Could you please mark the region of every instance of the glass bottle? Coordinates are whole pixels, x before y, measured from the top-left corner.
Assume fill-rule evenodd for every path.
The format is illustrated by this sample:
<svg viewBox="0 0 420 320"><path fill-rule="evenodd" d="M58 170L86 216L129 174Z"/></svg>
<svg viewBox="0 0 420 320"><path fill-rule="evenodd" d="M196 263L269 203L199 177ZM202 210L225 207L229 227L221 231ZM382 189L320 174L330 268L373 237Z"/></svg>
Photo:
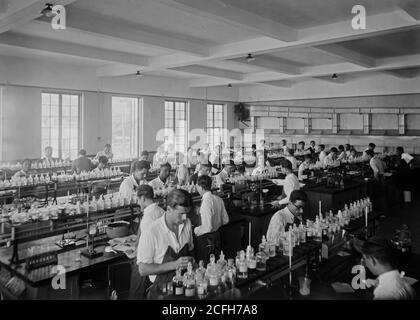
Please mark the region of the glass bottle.
<svg viewBox="0 0 420 320"><path fill-rule="evenodd" d="M238 262L238 273L237 277L241 279L246 279L248 276L248 267L247 262L245 258L245 252L243 251L241 251L240 256L240 258Z"/></svg>
<svg viewBox="0 0 420 320"><path fill-rule="evenodd" d="M203 299L207 296L208 284L208 280L206 276L206 270L204 267L204 263L201 259L199 262L199 267L196 271L195 275L196 279L197 294L199 299Z"/></svg>
<svg viewBox="0 0 420 320"><path fill-rule="evenodd" d="M210 256L210 261L208 265L207 266L207 276L209 280L209 283L210 287L217 287L219 283L219 274L217 270L217 266L215 260L215 256L216 255L212 254Z"/></svg>
<svg viewBox="0 0 420 320"><path fill-rule="evenodd" d="M192 267L192 263L190 261L187 266L187 271L184 276L184 286L185 296L188 297L194 297L195 295L196 290L195 275Z"/></svg>
<svg viewBox="0 0 420 320"><path fill-rule="evenodd" d="M262 251L259 251L256 255L256 260L257 264L256 267L257 271L266 271L266 262L268 258L266 254Z"/></svg>
<svg viewBox="0 0 420 320"><path fill-rule="evenodd" d="M184 291L183 278L181 274L181 267L177 267L175 276L174 277L172 281L173 289L173 291L176 296L179 296L184 295Z"/></svg>
<svg viewBox="0 0 420 320"><path fill-rule="evenodd" d="M306 229L302 222L301 221L299 228L299 232L300 240L299 238L300 243L306 243Z"/></svg>
<svg viewBox="0 0 420 320"><path fill-rule="evenodd" d="M226 284L228 289L234 288L235 287L236 279L236 270L233 259L228 259L228 262L225 273L226 273Z"/></svg>

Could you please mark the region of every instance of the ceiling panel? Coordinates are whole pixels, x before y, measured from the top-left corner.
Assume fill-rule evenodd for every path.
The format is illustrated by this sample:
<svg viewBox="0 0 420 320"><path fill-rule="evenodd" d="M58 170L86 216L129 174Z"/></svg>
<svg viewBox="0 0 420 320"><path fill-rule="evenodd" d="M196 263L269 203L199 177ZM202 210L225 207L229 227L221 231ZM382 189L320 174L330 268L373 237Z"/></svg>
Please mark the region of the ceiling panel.
<svg viewBox="0 0 420 320"><path fill-rule="evenodd" d="M272 53L269 55L278 58L283 59L289 62L301 67L321 65L332 64L343 62L344 61L340 59L327 54L320 53L320 52L312 48L308 47L309 48L298 48Z"/></svg>

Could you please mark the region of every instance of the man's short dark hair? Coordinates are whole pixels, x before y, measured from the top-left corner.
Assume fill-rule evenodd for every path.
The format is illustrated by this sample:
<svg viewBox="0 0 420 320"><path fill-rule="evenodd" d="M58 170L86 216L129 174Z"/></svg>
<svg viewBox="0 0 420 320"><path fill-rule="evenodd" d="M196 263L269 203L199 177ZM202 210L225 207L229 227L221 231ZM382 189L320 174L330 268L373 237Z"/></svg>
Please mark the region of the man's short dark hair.
<svg viewBox="0 0 420 320"><path fill-rule="evenodd" d="M404 148L402 146L398 146L396 149L398 152L403 153L404 153Z"/></svg>
<svg viewBox="0 0 420 320"><path fill-rule="evenodd" d="M357 153L356 149L352 148L351 147L350 152L354 152Z"/></svg>
<svg viewBox="0 0 420 320"><path fill-rule="evenodd" d="M301 141L297 144L301 145L305 145L305 142L303 141Z"/></svg>
<svg viewBox="0 0 420 320"><path fill-rule="evenodd" d="M105 165L108 163L108 158L105 156L100 156L98 160L100 164L101 163Z"/></svg>
<svg viewBox="0 0 420 320"><path fill-rule="evenodd" d="M148 161L142 160L137 160L133 162L131 166L131 173L135 172L137 170L144 170L142 169L150 170L150 163Z"/></svg>
<svg viewBox="0 0 420 320"><path fill-rule="evenodd" d="M289 156L294 156L294 149L288 148L288 153L291 155Z"/></svg>
<svg viewBox="0 0 420 320"><path fill-rule="evenodd" d="M252 144L252 148L251 146L252 149L256 149L256 144Z"/></svg>
<svg viewBox="0 0 420 320"><path fill-rule="evenodd" d="M87 153L85 149L81 149L80 151L79 149L79 155L84 156L86 156Z"/></svg>
<svg viewBox="0 0 420 320"><path fill-rule="evenodd" d="M283 159L281 163L281 166L286 169L292 170L292 164L289 160L285 159Z"/></svg>
<svg viewBox="0 0 420 320"><path fill-rule="evenodd" d="M349 144L345 144L345 149L347 150L351 150L351 145Z"/></svg>
<svg viewBox="0 0 420 320"><path fill-rule="evenodd" d="M177 206L188 207L190 207L190 202L188 198L187 193L185 190L178 189L174 189L168 194L167 199L167 206L174 208Z"/></svg>
<svg viewBox="0 0 420 320"><path fill-rule="evenodd" d="M107 148L111 148L111 144L108 143L107 145L106 143L104 147Z"/></svg>
<svg viewBox="0 0 420 320"><path fill-rule="evenodd" d="M203 188L203 189L208 191L211 190L212 184L212 178L211 178L208 176L200 176L197 181L197 185Z"/></svg>
<svg viewBox="0 0 420 320"><path fill-rule="evenodd" d="M330 152L338 153L338 151L336 147L332 147L330 150Z"/></svg>
<svg viewBox="0 0 420 320"><path fill-rule="evenodd" d="M137 196L139 197L143 196L147 199L153 199L154 197L154 192L152 187L148 185L140 185L137 190Z"/></svg>
<svg viewBox="0 0 420 320"><path fill-rule="evenodd" d="M368 147L369 145L369 148L374 149L376 148L376 145L373 143L369 143Z"/></svg>
<svg viewBox="0 0 420 320"><path fill-rule="evenodd" d="M290 193L289 201L292 203L294 203L299 200L305 202L305 204L308 200L307 196L305 192L301 190L295 190Z"/></svg>
<svg viewBox="0 0 420 320"><path fill-rule="evenodd" d="M165 167L169 169L167 170L171 171L172 168L171 165L167 162L162 164L161 165L160 167L161 169Z"/></svg>
<svg viewBox="0 0 420 320"><path fill-rule="evenodd" d="M325 148L325 145L323 144L319 144L318 147L322 150L326 149Z"/></svg>
<svg viewBox="0 0 420 320"><path fill-rule="evenodd" d="M145 150L141 152L141 156L145 156L148 157L149 156L149 152Z"/></svg>
<svg viewBox="0 0 420 320"><path fill-rule="evenodd" d="M396 252L389 240L383 239L385 238L374 237L363 243L360 248L362 253L367 256L373 257L382 263L388 264L395 268L396 264Z"/></svg>
<svg viewBox="0 0 420 320"><path fill-rule="evenodd" d="M343 145L339 145L338 148L338 150L342 151L346 150L345 149Z"/></svg>
<svg viewBox="0 0 420 320"><path fill-rule="evenodd" d="M315 144L315 142L316 141L312 140L309 142Z"/></svg>

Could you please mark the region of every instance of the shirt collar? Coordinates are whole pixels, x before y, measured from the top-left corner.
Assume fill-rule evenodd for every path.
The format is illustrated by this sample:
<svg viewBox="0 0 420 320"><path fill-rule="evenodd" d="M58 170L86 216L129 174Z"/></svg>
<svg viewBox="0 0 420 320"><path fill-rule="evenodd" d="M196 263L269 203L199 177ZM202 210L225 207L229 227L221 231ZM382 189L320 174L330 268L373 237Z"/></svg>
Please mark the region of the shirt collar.
<svg viewBox="0 0 420 320"><path fill-rule="evenodd" d="M294 216L292 212L291 214L291 212L287 206L283 209L283 211L286 215L288 217L292 220L294 220Z"/></svg>
<svg viewBox="0 0 420 320"><path fill-rule="evenodd" d="M166 216L167 212L166 211L164 215L163 215L161 219L162 219L163 228L165 231L165 232L169 233L173 233L172 230L170 230L166 223ZM185 225L185 223L183 223L179 225L178 234L178 235L181 234Z"/></svg>
<svg viewBox="0 0 420 320"><path fill-rule="evenodd" d="M387 283L389 280L397 278L400 278L401 276L398 270L396 269L394 270L388 271L378 276L379 285L383 285Z"/></svg>

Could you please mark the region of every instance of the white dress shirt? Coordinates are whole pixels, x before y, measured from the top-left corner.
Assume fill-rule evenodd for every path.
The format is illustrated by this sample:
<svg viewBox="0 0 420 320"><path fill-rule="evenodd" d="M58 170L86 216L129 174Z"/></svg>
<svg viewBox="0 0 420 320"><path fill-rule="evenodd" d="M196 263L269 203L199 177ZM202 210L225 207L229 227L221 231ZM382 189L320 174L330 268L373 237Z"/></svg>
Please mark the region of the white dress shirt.
<svg viewBox="0 0 420 320"><path fill-rule="evenodd" d="M325 151L324 150L320 152L319 155L319 161L323 164L324 164L324 160L326 156L327 158L327 155Z"/></svg>
<svg viewBox="0 0 420 320"><path fill-rule="evenodd" d="M201 218L201 225L194 229L194 233L198 236L208 233L214 232L218 230L221 226L226 224L229 222L229 218L227 214L223 200L219 197L213 194L209 191L208 191L202 195L202 202L199 210Z"/></svg>
<svg viewBox="0 0 420 320"><path fill-rule="evenodd" d="M411 160L412 161L414 158L414 157L407 153L402 153L401 156L402 159L406 161L407 164L409 164Z"/></svg>
<svg viewBox="0 0 420 320"><path fill-rule="evenodd" d="M336 166L340 164L341 163L337 160L334 160L332 156L332 154L330 154L324 158L323 163L324 166Z"/></svg>
<svg viewBox="0 0 420 320"><path fill-rule="evenodd" d="M371 168L372 168L375 178L376 177L379 175L383 175L384 173L384 165L383 161L376 156L374 156L370 161L369 163Z"/></svg>
<svg viewBox="0 0 420 320"><path fill-rule="evenodd" d="M279 203L280 204L287 204L289 201L290 194L295 190L300 190L300 184L298 179L294 173L290 173L286 176L283 188L286 197L280 200Z"/></svg>
<svg viewBox="0 0 420 320"><path fill-rule="evenodd" d="M138 187L139 185L136 180L135 180L133 175L130 175L124 179L120 186L119 191L120 196L124 198L131 198L133 194Z"/></svg>
<svg viewBox="0 0 420 320"><path fill-rule="evenodd" d="M106 153L104 150L99 151L96 155L95 159L97 159L98 161L101 156L105 156L109 159L112 159L113 157L113 153L111 152Z"/></svg>
<svg viewBox="0 0 420 320"><path fill-rule="evenodd" d="M378 276L378 280L379 282L373 293L374 293L374 300L408 300L415 299L415 294L413 289L406 281L397 270L393 270L384 273Z"/></svg>
<svg viewBox="0 0 420 320"><path fill-rule="evenodd" d="M171 247L175 253L179 253L184 246L188 244L190 252L194 247L192 233L192 225L188 218L183 224L179 225L178 236L168 228L165 219L165 214L162 217L156 220L141 234L137 251L137 264L141 263L150 264L161 264L168 248ZM151 282L155 282L156 275L148 275Z"/></svg>
<svg viewBox="0 0 420 320"><path fill-rule="evenodd" d="M189 172L187 167L186 164L180 164L177 169L176 174L177 180L179 185L181 181L183 184L187 184L189 181Z"/></svg>
<svg viewBox="0 0 420 320"><path fill-rule="evenodd" d="M278 237L280 233L285 231L285 228L287 224L293 224L294 220L294 216L287 207L286 207L281 210L277 211L272 217L269 224L266 236L267 236L267 240L273 242L277 243L278 241Z"/></svg>
<svg viewBox="0 0 420 320"><path fill-rule="evenodd" d="M297 168L298 163L296 158L292 156L287 156L286 159L291 162L292 166L292 170L296 170Z"/></svg>
<svg viewBox="0 0 420 320"><path fill-rule="evenodd" d="M144 209L143 215L140 224L140 229L141 233L145 232L146 229L150 228L151 224L156 220L160 218L164 215L165 211L157 204L159 203L152 203Z"/></svg>
<svg viewBox="0 0 420 320"><path fill-rule="evenodd" d="M163 182L160 177L159 175L158 177L152 180L148 183L149 185L150 186L155 190L163 189L167 187L168 185L169 180L167 178L166 182Z"/></svg>
<svg viewBox="0 0 420 320"><path fill-rule="evenodd" d="M298 180L303 180L303 176L304 170L309 169L309 164L305 162L302 162L299 167L298 172Z"/></svg>
<svg viewBox="0 0 420 320"><path fill-rule="evenodd" d="M225 184L228 178L229 177L227 172L223 169L220 173L216 175L216 184L219 188L219 186Z"/></svg>

